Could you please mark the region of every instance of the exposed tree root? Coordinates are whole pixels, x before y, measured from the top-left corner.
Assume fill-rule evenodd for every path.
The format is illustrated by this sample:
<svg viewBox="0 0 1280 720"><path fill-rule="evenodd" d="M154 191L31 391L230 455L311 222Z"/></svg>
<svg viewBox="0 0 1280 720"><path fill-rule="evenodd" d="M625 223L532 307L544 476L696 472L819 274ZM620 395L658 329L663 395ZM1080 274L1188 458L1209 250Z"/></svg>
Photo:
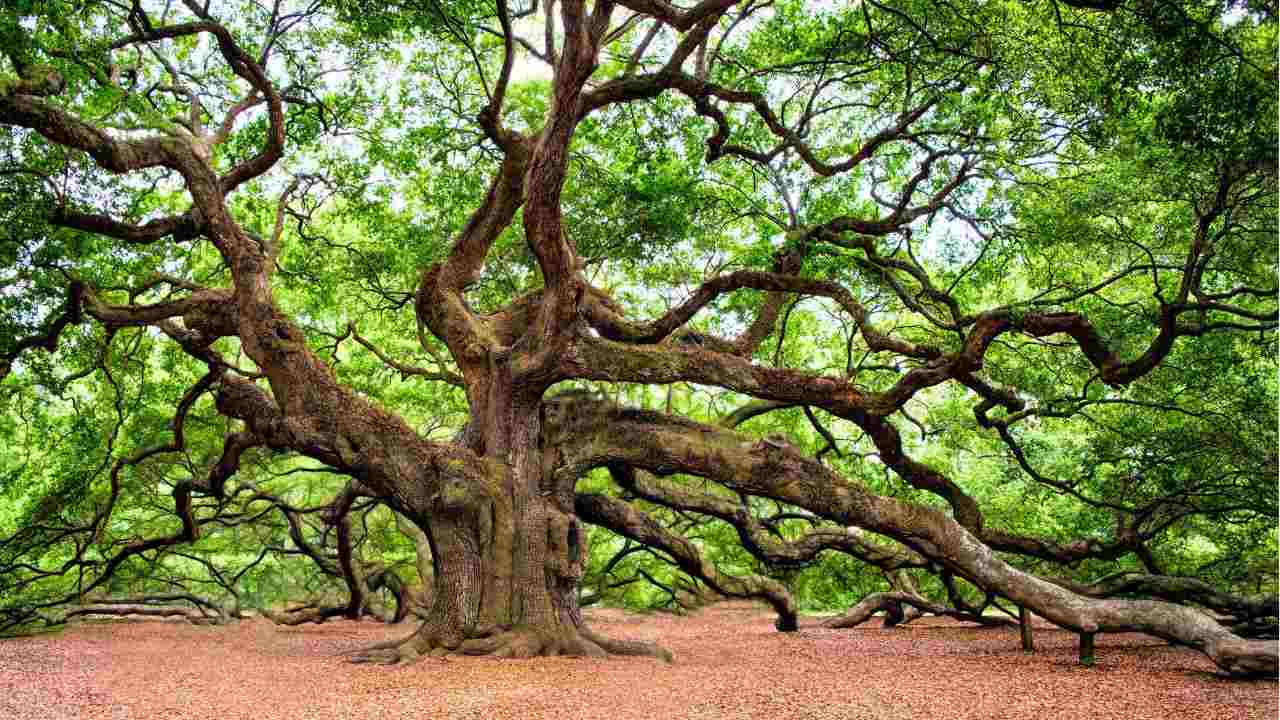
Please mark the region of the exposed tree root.
<svg viewBox="0 0 1280 720"><path fill-rule="evenodd" d="M633 640L613 639L600 636L584 627L578 631L610 654L622 656L649 656L658 658L668 663L673 662L674 658L673 654L665 648L654 643Z"/></svg>
<svg viewBox="0 0 1280 720"><path fill-rule="evenodd" d="M441 636L416 633L406 638L377 644L351 654L350 662L394 665L414 662L425 657L442 657L451 655L482 656L513 659L557 656L602 658L609 656L655 657L671 663L673 657L669 651L655 644L640 641L605 638L585 628L546 631L528 628L514 628L452 642L447 641Z"/></svg>

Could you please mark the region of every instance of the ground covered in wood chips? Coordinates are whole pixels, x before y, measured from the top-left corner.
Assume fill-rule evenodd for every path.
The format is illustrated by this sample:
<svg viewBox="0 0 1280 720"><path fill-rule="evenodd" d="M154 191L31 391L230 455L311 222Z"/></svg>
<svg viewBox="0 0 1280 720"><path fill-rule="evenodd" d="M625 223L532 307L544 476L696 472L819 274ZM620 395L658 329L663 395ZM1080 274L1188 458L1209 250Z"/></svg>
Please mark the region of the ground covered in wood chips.
<svg viewBox="0 0 1280 720"><path fill-rule="evenodd" d="M1020 651L1016 630L972 628L950 620L926 619L900 629L883 630L877 621L853 630L825 630L810 618L796 634L775 633L770 612L750 605L726 602L685 618L598 610L587 613L595 629L614 636L660 641L676 654L674 665L648 659L589 660L558 658L518 661L469 658L428 659L403 668L347 664L342 654L383 639L407 634L413 627L339 621L297 628L278 627L261 618L223 627L199 627L177 622L119 622L81 625L38 638L0 640L0 719L86 718L351 719L533 718L626 720L644 718L876 718L1079 718L1084 719L1277 718L1278 704L1275 681L1235 681L1218 677L1205 657L1141 635L1098 635L1096 666L1077 666L1074 635L1048 628L1037 629L1035 654Z"/></svg>

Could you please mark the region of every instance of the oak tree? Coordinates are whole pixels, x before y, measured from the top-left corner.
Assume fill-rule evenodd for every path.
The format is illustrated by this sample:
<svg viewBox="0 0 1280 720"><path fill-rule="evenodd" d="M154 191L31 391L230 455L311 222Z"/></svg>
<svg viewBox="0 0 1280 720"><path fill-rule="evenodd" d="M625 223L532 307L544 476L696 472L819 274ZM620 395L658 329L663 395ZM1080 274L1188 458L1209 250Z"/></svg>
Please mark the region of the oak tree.
<svg viewBox="0 0 1280 720"><path fill-rule="evenodd" d="M313 542L299 507L238 476L248 458L300 457L346 482L322 510L337 550L310 553L323 573L348 578L352 597L339 612L357 615L388 570L352 552L351 508L382 503L413 524L429 561L430 598L414 635L360 657L394 662L429 654L666 654L651 644L600 637L583 623L577 589L589 559L584 524L603 527L661 555L718 593L770 601L783 631L797 629L797 602L777 576L722 570L671 516L719 520L751 556L772 567L797 566L835 550L896 576L893 597L867 599L902 616L901 604L983 620L956 582L1083 634L1137 630L1194 647L1231 674L1275 674L1276 644L1246 639L1193 604L1245 621L1276 614L1274 595L1246 599L1167 571L1158 545L1170 532L1235 523L1264 527L1275 520L1276 140L1275 5L1184 0L990 2L715 0L679 5L660 0L386 0L22 0L0 13L4 209L3 373L33 397L89 402L76 383L94 377L118 410L100 419L118 430L131 394L150 372L180 383L155 444L110 434L90 512L59 526L37 507L7 546L5 571L22 587L74 572L77 595L98 589L122 566L277 510L300 553ZM134 484L167 491L177 530L138 533L118 500ZM973 489L984 472L1027 487L1033 505L991 507ZM1061 567L1125 559L1143 567L1093 585L1062 577ZM906 573L915 567L941 579L952 601L923 599ZM75 548L52 566L21 558L62 541ZM193 432L223 436L211 456L193 452Z"/></svg>

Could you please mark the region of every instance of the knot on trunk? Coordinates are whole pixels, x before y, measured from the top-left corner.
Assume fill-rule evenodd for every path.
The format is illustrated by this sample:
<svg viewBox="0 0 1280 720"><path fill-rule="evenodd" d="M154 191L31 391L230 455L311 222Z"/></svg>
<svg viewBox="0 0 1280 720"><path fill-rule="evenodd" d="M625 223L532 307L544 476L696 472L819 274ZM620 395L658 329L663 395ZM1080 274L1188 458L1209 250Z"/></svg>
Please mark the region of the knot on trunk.
<svg viewBox="0 0 1280 720"><path fill-rule="evenodd" d="M548 543L547 564L548 570L559 579L575 583L583 576L584 568L580 527L575 516L554 510L547 523L547 539Z"/></svg>
<svg viewBox="0 0 1280 720"><path fill-rule="evenodd" d="M433 513L444 515L458 515L478 512L485 504L486 497L475 485L466 481L462 478L445 475L441 480L436 492L429 497L430 508Z"/></svg>

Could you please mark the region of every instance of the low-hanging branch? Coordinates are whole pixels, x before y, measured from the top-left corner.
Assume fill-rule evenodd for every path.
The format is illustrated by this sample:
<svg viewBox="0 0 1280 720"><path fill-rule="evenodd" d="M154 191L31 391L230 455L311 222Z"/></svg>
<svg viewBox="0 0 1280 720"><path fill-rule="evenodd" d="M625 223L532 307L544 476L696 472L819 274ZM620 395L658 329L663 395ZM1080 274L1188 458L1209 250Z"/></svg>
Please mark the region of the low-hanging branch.
<svg viewBox="0 0 1280 720"><path fill-rule="evenodd" d="M1138 630L1200 649L1226 671L1241 673L1272 673L1278 664L1274 645L1241 639L1198 611L1177 605L1147 600L1091 600L1011 566L958 522L941 513L902 500L880 496L790 448L748 438L731 431L649 411L637 411L599 403L589 406L578 399L572 408L561 408L552 422L559 421L557 438L565 459L563 472L580 473L594 467L620 463L662 474L677 472L711 479L735 491L767 497L802 508L843 525L857 525L899 541L930 560L966 578L987 592L999 594L1061 626L1084 633Z"/></svg>
<svg viewBox="0 0 1280 720"><path fill-rule="evenodd" d="M798 629L797 606L790 593L781 583L766 577L748 575L735 577L721 572L705 559L691 542L666 530L652 519L628 503L604 495L579 493L575 499L575 511L585 522L601 526L650 547L659 548L674 558L677 566L691 576L705 582L715 591L730 597L759 598L768 602L777 613L776 627L784 632Z"/></svg>

